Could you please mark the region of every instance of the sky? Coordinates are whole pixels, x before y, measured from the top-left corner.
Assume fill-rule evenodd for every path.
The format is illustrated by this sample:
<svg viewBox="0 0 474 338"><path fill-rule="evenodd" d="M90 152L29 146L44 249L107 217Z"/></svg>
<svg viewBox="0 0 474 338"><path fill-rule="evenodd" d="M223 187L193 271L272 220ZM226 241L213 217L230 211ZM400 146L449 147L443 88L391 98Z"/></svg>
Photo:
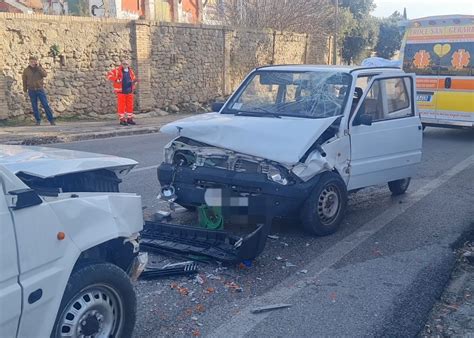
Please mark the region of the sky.
<svg viewBox="0 0 474 338"><path fill-rule="evenodd" d="M394 0L376 0L374 1L377 6L375 10L372 14L378 17L385 17L390 15L397 10L402 14L404 6L407 10L408 19L413 19L428 16L455 14L459 14L474 15L474 0Z"/></svg>

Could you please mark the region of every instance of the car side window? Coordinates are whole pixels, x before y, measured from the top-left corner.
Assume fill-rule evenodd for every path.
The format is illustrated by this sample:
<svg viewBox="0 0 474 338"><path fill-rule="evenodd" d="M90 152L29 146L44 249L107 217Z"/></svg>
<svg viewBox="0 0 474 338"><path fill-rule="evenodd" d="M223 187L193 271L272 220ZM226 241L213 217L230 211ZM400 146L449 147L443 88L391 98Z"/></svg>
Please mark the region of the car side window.
<svg viewBox="0 0 474 338"><path fill-rule="evenodd" d="M383 100L380 80L374 81L362 103L357 114L362 115L369 115L372 117L372 121L379 121L384 119L383 108Z"/></svg>
<svg viewBox="0 0 474 338"><path fill-rule="evenodd" d="M414 115L413 109L411 109L409 93L411 84L409 78L400 77L398 78L394 78L375 80L372 84L358 111L358 115L371 115L373 123L374 122L406 117ZM387 102L385 108L383 103L384 97Z"/></svg>
<svg viewBox="0 0 474 338"><path fill-rule="evenodd" d="M398 118L398 117L411 116L412 114L411 110L407 111L405 110L410 107L410 102L404 78L392 78L390 79L383 80L386 93L387 101L387 114L385 114L385 119Z"/></svg>

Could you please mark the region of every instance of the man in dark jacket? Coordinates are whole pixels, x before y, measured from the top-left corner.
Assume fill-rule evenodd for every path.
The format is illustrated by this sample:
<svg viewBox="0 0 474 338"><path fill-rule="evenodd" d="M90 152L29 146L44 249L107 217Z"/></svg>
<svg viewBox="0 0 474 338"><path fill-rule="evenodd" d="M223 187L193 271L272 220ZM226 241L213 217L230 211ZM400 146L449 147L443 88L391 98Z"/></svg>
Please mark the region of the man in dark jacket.
<svg viewBox="0 0 474 338"><path fill-rule="evenodd" d="M40 113L38 107L38 100L40 101L42 106L45 111L47 118L51 125L55 125L53 113L49 105L44 88L43 80L47 75L46 71L43 68L38 62L37 58L33 56L29 58L29 66L24 70L22 78L23 82L23 91L28 94L31 102L34 115L36 121L36 125L40 125L41 121Z"/></svg>

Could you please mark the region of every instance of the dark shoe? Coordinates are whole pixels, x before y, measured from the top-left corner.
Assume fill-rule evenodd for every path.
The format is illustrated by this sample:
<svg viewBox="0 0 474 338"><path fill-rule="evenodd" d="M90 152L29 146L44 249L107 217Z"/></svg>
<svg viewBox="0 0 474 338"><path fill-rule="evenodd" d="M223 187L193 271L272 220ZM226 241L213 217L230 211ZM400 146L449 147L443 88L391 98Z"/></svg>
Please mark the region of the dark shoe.
<svg viewBox="0 0 474 338"><path fill-rule="evenodd" d="M55 126L56 124L54 120L49 121L50 123L50 125Z"/></svg>
<svg viewBox="0 0 474 338"><path fill-rule="evenodd" d="M128 124L127 121L123 120L121 120L120 123L120 125L125 126L129 125Z"/></svg>
<svg viewBox="0 0 474 338"><path fill-rule="evenodd" d="M36 121L36 126L40 126L41 125L41 121Z"/></svg>
<svg viewBox="0 0 474 338"><path fill-rule="evenodd" d="M132 119L128 119L127 122L129 125L136 125L136 122Z"/></svg>

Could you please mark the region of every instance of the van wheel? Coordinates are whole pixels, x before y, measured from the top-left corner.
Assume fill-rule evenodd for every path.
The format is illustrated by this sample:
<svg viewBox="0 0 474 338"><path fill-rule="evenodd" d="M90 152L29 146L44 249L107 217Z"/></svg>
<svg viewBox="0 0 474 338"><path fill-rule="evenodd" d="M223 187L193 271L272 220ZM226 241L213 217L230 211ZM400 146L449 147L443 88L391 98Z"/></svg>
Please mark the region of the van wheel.
<svg viewBox="0 0 474 338"><path fill-rule="evenodd" d="M388 183L389 188L393 195L400 195L405 193L409 186L411 179L412 178L404 178L406 179L402 179L389 182Z"/></svg>
<svg viewBox="0 0 474 338"><path fill-rule="evenodd" d="M136 317L136 296L130 280L125 272L113 264L105 263L86 265L72 273L67 284L52 333L51 337L80 337L84 336L97 337L131 337L134 328Z"/></svg>
<svg viewBox="0 0 474 338"><path fill-rule="evenodd" d="M305 203L302 210L301 219L304 229L310 233L315 235L322 236L331 234L337 231L343 218L347 208L347 190L344 182L339 175L331 172L323 173L320 180Z"/></svg>

